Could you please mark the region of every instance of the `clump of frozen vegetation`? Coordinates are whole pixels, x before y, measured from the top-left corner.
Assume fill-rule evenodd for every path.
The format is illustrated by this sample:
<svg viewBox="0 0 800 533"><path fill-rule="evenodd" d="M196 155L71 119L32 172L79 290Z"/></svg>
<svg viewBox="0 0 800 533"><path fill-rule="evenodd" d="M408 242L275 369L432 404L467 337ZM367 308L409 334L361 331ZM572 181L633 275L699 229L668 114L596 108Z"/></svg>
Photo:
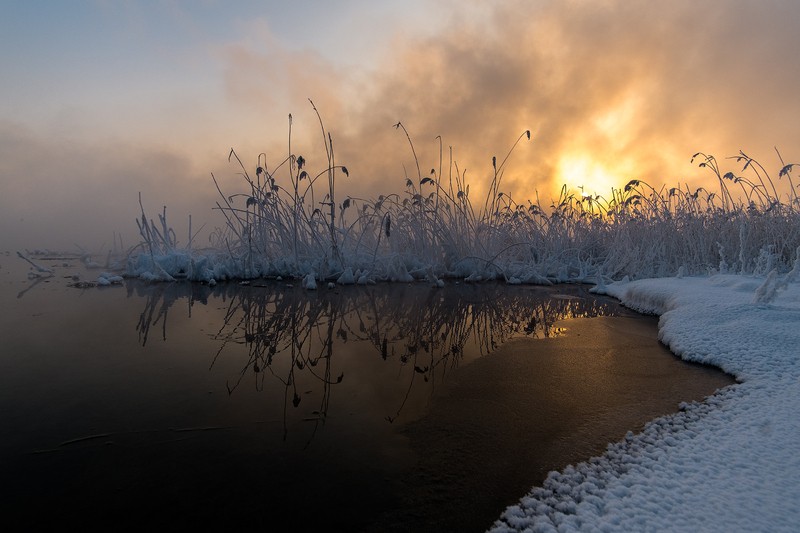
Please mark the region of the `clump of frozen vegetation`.
<svg viewBox="0 0 800 533"><path fill-rule="evenodd" d="M31 272L38 276L45 274L50 276L54 275L53 269L43 266L33 261L17 250L17 256L31 265Z"/></svg>
<svg viewBox="0 0 800 533"><path fill-rule="evenodd" d="M796 249L800 246L800 202L792 179L793 164L782 164L777 179L788 183L788 193L781 194L765 168L743 152L732 158L742 171L723 173L716 158L699 152L693 158L715 175L719 188L690 190L687 186L657 189L640 180L632 180L606 197L577 195L563 187L559 197L547 207L530 201L519 203L500 189L506 165L519 143L530 140L530 131L522 132L502 162L494 157L487 197L474 204L464 174L453 159L423 175L414 151L417 174L406 179L404 194L385 194L373 199L337 195L338 180L350 178L347 168L336 161L333 140L319 119L327 161L315 172L301 155L291 154L271 169L263 153L251 173L232 149L228 159L238 166L244 183L240 192L224 191L212 174L220 198L215 207L225 222L211 234L209 248L195 249L191 227L187 244L181 245L166 220L166 208L155 221L146 216L144 207L138 224L142 242L128 260L126 274L156 281L183 279L212 283L222 280L274 277L296 278L311 289L316 281L346 284L391 281L430 280L435 286L450 278L470 281L503 280L509 283L543 284L571 281L602 283L627 277L636 278L678 276L714 273L783 274L792 269ZM414 146L403 124L394 125L405 134L413 153Z"/></svg>

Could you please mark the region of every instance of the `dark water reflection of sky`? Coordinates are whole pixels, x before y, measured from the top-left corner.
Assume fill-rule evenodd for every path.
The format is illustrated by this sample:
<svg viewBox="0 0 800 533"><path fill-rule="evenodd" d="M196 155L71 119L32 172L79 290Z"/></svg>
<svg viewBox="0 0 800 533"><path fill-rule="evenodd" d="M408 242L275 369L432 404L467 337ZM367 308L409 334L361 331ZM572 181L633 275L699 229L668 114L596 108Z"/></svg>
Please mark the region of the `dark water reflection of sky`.
<svg viewBox="0 0 800 533"><path fill-rule="evenodd" d="M645 319L653 334L647 358L637 354L638 363L593 364L590 380L571 359L581 348L553 357L583 322L570 319L613 315L643 321L611 300L593 296L582 286L548 288L460 284L434 290L426 284L344 287L309 292L284 281L221 284L213 288L185 283L150 285L131 280L120 287L73 289L71 276L97 277L71 258L40 262L54 267L54 277L27 280L28 265L10 255L0 257L3 350L0 359L0 472L4 481L2 504L10 525L23 529L45 522L117 527L215 525L234 528L373 530L482 530L548 470L603 449L605 442L688 399L699 398L731 380L708 369L680 363L656 344L654 321ZM555 400L573 385L563 368L579 383L610 382L603 374L624 368L635 376L648 370L661 373L636 393L637 377L625 381L624 404L653 404L637 417L592 413L588 419L604 419L603 432L588 431L572 399ZM575 459L543 447L531 458L532 440L547 441L550 434L569 441L554 448L572 447ZM541 411L546 402L548 414L528 429L519 413ZM627 322L616 322L618 335L605 335L604 344L625 336ZM665 391L663 401L652 403L655 382ZM601 361L590 349L581 361ZM532 346L554 346L541 356ZM652 357L675 368L653 366ZM589 345L604 334L593 330ZM614 399L620 393L606 391L601 396ZM620 418L620 429L604 418Z"/></svg>

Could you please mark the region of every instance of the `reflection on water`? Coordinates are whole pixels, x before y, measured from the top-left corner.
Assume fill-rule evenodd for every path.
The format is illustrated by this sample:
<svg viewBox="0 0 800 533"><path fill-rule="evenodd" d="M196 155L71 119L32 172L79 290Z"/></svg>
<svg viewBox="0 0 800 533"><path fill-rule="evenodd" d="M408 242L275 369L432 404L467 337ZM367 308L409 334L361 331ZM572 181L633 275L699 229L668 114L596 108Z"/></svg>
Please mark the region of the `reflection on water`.
<svg viewBox="0 0 800 533"><path fill-rule="evenodd" d="M403 384L393 407L383 418L391 424L400 417L415 387L432 391L453 367L488 353L513 336L545 338L561 335L564 329L554 324L565 319L604 316L619 308L608 299L599 300L580 287L563 287L566 292L551 298L542 298L549 291L539 288L512 288L497 284L469 285L443 290L429 287L425 284L348 287L311 292L278 282L255 284L221 284L214 287L192 284L152 285L129 281L127 291L145 298L145 304L137 326L141 343L146 344L153 328L158 328L162 341L167 339L169 310L185 300L188 317L195 303L207 304L210 298L226 302L219 329L208 336L220 344L211 361L211 369L220 358L233 358L240 370L225 382L229 395L244 384L261 391L266 387L281 387L284 392L284 439L286 430L286 414L289 407L297 409L310 388L319 390L318 403L303 415L305 421L324 422L329 411L331 391L347 378L346 368L334 371L336 356L358 349L363 357L378 358L397 371L392 380Z"/></svg>
<svg viewBox="0 0 800 533"><path fill-rule="evenodd" d="M629 322L615 332L601 319L560 323L561 319L606 315L633 316L610 299L596 298L583 286L534 287L452 284L438 290L425 284L340 287L311 292L281 281L207 286L186 283L148 284L126 279L123 287L91 287L98 271L82 271L82 263L65 259L51 263L52 276L31 276L0 258L0 296L6 310L0 328L4 344L0 357L0 477L0 511L12 530L34 530L39 526L78 523L91 529L222 527L237 530L421 530L435 522L439 531L483 530L545 471L594 452L629 429L690 399L712 392L722 381L677 361L657 345L653 320L645 334L631 336ZM629 347L633 338L652 343L640 350ZM586 334L602 347L585 346ZM595 323L591 334L577 324Z"/></svg>

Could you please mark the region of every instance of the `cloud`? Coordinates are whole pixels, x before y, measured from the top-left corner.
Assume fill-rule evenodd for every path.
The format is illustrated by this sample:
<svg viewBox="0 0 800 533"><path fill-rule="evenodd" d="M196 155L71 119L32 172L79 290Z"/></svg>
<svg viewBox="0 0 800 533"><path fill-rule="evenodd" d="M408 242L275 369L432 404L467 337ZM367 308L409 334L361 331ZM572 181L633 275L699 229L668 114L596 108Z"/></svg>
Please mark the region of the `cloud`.
<svg viewBox="0 0 800 533"><path fill-rule="evenodd" d="M502 158L520 133L531 128L535 139L516 148L503 187L520 199L532 197L537 189L547 200L567 178L571 187L620 187L632 177L672 186L679 181L700 182L705 174L688 163L692 153L702 150L726 157L741 148L777 167L772 146L777 145L790 152L800 139L792 119L800 109L793 92L800 79L798 64L793 58L793 22L800 17L800 5L789 2L753 3L746 0L654 3L609 0L602 2L511 1L457 15L437 33L428 35L398 34L380 66L354 86L351 72L333 70L317 55L285 51L268 41L271 52L263 54L232 47L229 77L242 90L237 96L250 103L274 89L284 91L296 106L307 96L314 98L338 137L339 159L351 169L359 192L378 193L390 183L401 189L404 173L417 174L405 136L390 126L401 120L412 136L424 175L440 164L437 136L443 137L445 168L451 145L461 169L467 168L475 190L485 186L492 174L491 156ZM264 106L276 105L263 96Z"/></svg>
<svg viewBox="0 0 800 533"><path fill-rule="evenodd" d="M265 20L255 20L247 24L244 30L247 37L237 42L229 43L216 50L223 64L223 77L226 95L230 103L259 117L279 116L284 117L293 109L308 106L307 99L312 98L330 115L339 117L345 102L344 91L351 73L346 67L335 67L317 51L308 48L296 49L290 48L275 36Z"/></svg>
<svg viewBox="0 0 800 533"><path fill-rule="evenodd" d="M530 128L534 140L520 142L511 158L500 189L521 201L538 195L546 206L565 181L571 187L604 194L634 178L669 187L680 181L715 188L707 171L688 164L693 152L704 151L723 158L743 148L777 174L776 145L790 163L798 159L800 102L795 93L800 81L800 63L794 58L796 21L800 20L800 3L786 1L710 0L639 1L511 0L498 3L441 0L431 12L444 21L417 31L394 23L366 33L386 37L369 52L370 63L359 66L354 55L334 61L323 51L284 41L257 17L237 27L236 39L204 43L193 62L210 52L216 60L196 80L190 68L179 87L151 78L148 92L139 85L114 86L111 102L72 107L34 132L7 121L0 123L0 175L4 188L0 203L5 241L40 247L60 234L60 242L109 242L113 231L135 231L139 190L153 214L165 203L179 226L188 214L215 222L210 212L217 195L208 177L212 171L220 178L226 195L243 190L243 183L225 159L231 145L251 170L263 151L272 171L288 154L288 113L293 115L291 151L306 158L311 173L325 169L323 132L307 98L313 98L336 148L336 161L351 171L337 183L337 194L365 197L404 191L404 176L417 177L416 163L403 131L391 127L400 121L409 130L423 177L439 167L441 138L443 179L447 180L450 153L467 176L474 204L479 205L492 175L492 156L502 160L521 133ZM120 114L125 120L105 120L95 108ZM740 171L735 162L722 159L723 170ZM36 229L36 243L18 236Z"/></svg>
<svg viewBox="0 0 800 533"><path fill-rule="evenodd" d="M769 7L748 2L537 2L504 2L487 18L402 47L376 79L371 100L365 103L362 117L369 139L379 126L402 119L421 140L441 134L475 166L488 175L488 156L501 153L524 127L534 129L535 146L521 149L513 186L523 191L556 189L560 159L571 153L584 154L614 171L620 169L637 175L619 175L619 186L631 177L670 181L689 173L688 158L697 150L733 152L740 147L764 153L775 143L794 147L799 139L790 117L795 116L799 106L793 93L800 76L793 54L791 22L800 16L800 6L776 2Z"/></svg>

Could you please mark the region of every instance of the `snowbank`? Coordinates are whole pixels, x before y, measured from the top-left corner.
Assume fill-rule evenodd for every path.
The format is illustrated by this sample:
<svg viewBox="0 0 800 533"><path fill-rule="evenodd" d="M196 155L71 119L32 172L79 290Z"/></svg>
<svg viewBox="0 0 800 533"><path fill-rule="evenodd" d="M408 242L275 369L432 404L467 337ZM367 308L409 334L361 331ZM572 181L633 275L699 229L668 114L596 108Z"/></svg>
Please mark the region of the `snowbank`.
<svg viewBox="0 0 800 533"><path fill-rule="evenodd" d="M797 531L800 526L800 315L800 284L788 283L768 304L756 296L765 280L733 275L720 275L701 278L665 278L613 283L603 289L637 311L660 314L659 337L675 354L687 360L715 365L736 376L740 383L717 392L702 403L682 404L678 413L652 421L638 434L629 433L622 442L611 444L604 455L551 474L545 482L504 512L490 531Z"/></svg>

